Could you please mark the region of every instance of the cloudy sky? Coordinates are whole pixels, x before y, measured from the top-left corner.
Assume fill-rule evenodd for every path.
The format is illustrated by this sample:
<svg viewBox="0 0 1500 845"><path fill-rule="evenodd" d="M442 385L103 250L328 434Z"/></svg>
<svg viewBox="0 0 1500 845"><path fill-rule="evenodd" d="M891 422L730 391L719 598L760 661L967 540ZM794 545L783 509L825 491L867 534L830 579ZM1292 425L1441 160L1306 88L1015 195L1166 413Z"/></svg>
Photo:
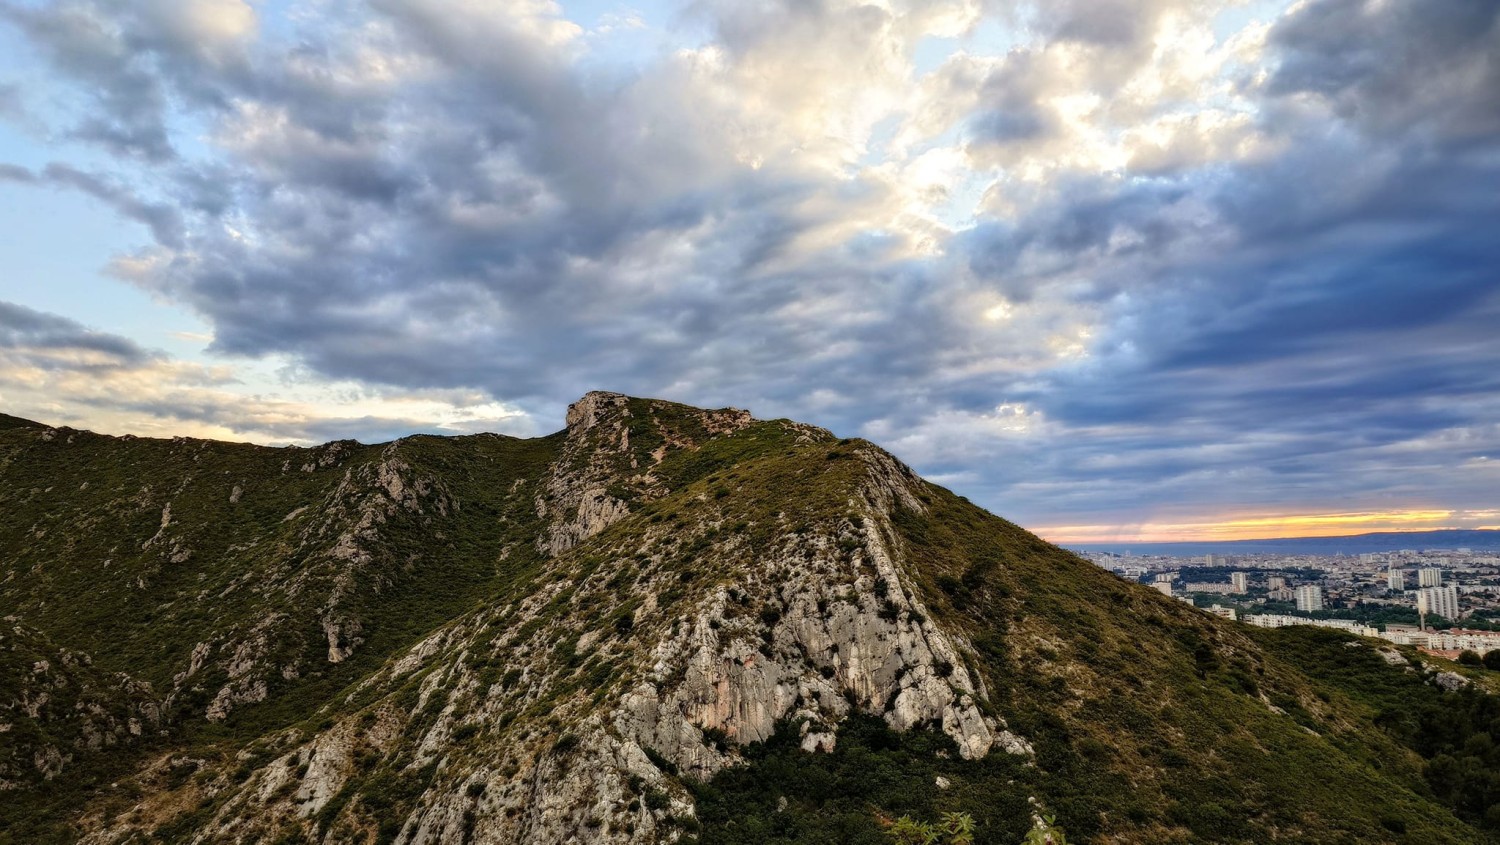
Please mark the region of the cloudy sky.
<svg viewBox="0 0 1500 845"><path fill-rule="evenodd" d="M489 430L532 436L560 428L565 404L593 388L802 419L880 442L937 481L1055 540L1236 537L1500 525L1500 4L1490 0L867 0L0 0L0 410L108 433L189 434L277 443Z"/></svg>

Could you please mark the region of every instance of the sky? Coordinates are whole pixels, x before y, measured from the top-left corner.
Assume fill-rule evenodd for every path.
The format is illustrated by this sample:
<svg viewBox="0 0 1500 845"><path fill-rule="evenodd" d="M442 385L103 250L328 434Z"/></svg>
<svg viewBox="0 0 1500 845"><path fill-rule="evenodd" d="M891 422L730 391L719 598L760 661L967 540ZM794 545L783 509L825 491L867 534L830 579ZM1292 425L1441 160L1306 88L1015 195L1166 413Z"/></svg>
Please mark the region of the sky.
<svg viewBox="0 0 1500 845"><path fill-rule="evenodd" d="M882 444L929 478L1050 539L1065 542L1192 540L1500 526L1500 4L1490 0L929 0L578 0L0 0L0 411L113 434L205 436L277 444L493 430L528 437L561 429L566 404L595 388L807 421Z"/></svg>

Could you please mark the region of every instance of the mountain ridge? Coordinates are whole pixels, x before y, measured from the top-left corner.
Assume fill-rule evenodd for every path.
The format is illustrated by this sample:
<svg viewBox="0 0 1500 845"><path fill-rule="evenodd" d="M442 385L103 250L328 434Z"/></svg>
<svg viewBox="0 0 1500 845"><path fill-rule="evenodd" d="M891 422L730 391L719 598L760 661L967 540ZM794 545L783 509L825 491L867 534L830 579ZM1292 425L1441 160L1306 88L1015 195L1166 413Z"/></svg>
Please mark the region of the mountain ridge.
<svg viewBox="0 0 1500 845"><path fill-rule="evenodd" d="M114 740L91 743L70 714L28 716L27 659L0 663L0 702L18 727L0 735L17 841L320 842L638 842L825 841L834 822L841 842L876 841L880 813L848 805L837 777L801 794L769 794L756 778L784 753L804 754L806 773L858 753L897 788L870 794L878 811L955 809L975 814L982 842L1017 841L1045 809L1079 841L1254 841L1294 834L1311 841L1405 841L1366 803L1374 794L1423 841L1480 842L1480 833L1432 801L1417 754L1373 726L1375 714L1239 628L1116 578L925 481L879 447L804 424L594 392L570 407L567 429L542 438L416 436L369 446L346 441L293 450L188 440L125 439L36 426L0 427L0 525L9 626L0 653L81 652L98 671L71 683L113 717ZM800 825L789 839L754 839L756 801L722 803L729 793L764 796L770 825ZM103 686L124 671L162 715L158 726ZM1392 650L1424 691L1440 669ZM27 764L45 748L63 762L45 772ZM1320 773L1315 784L1299 784L1296 769ZM1375 646L1350 642L1382 667Z"/></svg>

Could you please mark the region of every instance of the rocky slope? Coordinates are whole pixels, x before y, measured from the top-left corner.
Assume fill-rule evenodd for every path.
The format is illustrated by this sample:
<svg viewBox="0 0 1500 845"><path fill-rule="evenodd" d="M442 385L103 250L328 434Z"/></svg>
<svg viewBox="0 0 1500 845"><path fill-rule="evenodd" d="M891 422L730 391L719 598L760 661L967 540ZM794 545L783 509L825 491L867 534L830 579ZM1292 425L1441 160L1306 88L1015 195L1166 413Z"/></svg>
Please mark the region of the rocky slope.
<svg viewBox="0 0 1500 845"><path fill-rule="evenodd" d="M980 842L1015 841L1044 814L1055 814L1077 841L1479 841L1480 833L1431 800L1417 755L1374 727L1373 715L1240 629L1109 575L922 480L880 448L801 424L593 392L569 408L566 430L546 439L414 437L375 447L345 441L307 450L107 437L10 420L0 428L0 594L10 615L0 646L0 786L10 798L0 841L193 842L585 843L863 841L894 811L965 810L980 820ZM811 829L832 811L789 789L774 794L773 836L721 809L735 789L764 782L782 746L818 765L860 754L870 772L898 757L889 790L852 809L835 839Z"/></svg>

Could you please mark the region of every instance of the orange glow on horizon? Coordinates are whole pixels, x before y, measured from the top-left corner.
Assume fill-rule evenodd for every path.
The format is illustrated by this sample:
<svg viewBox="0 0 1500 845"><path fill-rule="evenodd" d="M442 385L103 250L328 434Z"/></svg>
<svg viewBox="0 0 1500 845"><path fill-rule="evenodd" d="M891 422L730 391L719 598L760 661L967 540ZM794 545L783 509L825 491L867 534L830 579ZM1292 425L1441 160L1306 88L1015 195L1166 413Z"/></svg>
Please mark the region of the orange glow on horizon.
<svg viewBox="0 0 1500 845"><path fill-rule="evenodd" d="M1133 525L1076 525L1038 526L1030 530L1055 543L1198 542L1355 535L1374 532L1412 532L1462 527L1491 528L1496 526L1453 525L1465 516L1471 519L1482 514L1447 510L1401 510L1378 512L1361 512L1244 517L1212 521L1169 523L1150 522Z"/></svg>

